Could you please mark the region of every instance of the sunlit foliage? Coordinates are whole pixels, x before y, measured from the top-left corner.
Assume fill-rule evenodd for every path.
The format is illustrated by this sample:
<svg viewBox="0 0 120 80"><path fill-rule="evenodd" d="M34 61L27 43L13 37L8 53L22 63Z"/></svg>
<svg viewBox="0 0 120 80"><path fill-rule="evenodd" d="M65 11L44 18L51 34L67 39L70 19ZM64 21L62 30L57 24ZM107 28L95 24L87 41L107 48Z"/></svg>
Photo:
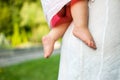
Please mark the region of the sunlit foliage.
<svg viewBox="0 0 120 80"><path fill-rule="evenodd" d="M0 0L0 17L1 15L0 20L0 34L4 34L5 37L9 43L9 46L14 47L19 47L19 45L28 43L28 44L30 43L37 44L35 43L40 44L41 42L41 40L42 36L46 34L49 30L43 14L42 8L40 2L40 0ZM7 44L6 46L8 46Z"/></svg>

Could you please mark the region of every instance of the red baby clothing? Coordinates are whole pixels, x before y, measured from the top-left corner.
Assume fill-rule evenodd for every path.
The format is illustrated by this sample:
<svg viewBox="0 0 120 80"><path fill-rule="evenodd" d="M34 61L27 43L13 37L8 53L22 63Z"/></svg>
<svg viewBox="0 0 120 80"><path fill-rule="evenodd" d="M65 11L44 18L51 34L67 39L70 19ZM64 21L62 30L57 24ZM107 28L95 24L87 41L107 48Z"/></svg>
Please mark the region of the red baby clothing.
<svg viewBox="0 0 120 80"><path fill-rule="evenodd" d="M81 0L71 0L71 2L66 5L55 15L53 17L50 24L51 24L52 29L53 28L59 25L64 23L71 22L72 21L72 17L71 14L70 7L76 3L77 2Z"/></svg>

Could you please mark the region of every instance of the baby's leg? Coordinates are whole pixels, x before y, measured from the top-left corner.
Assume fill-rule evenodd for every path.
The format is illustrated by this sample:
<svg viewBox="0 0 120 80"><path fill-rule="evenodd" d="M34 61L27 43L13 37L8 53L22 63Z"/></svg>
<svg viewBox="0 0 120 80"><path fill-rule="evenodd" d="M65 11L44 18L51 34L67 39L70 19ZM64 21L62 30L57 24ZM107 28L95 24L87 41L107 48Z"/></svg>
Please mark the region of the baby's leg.
<svg viewBox="0 0 120 80"><path fill-rule="evenodd" d="M73 19L74 24L75 26L73 30L73 34L78 38L80 39L90 47L94 49L96 49L96 46L92 36L91 35L91 34L88 28L88 0L81 0L79 1L73 5L71 7L71 12Z"/></svg>
<svg viewBox="0 0 120 80"><path fill-rule="evenodd" d="M66 24L62 24L53 28L49 33L49 34L43 37L42 40L43 45L44 49L44 57L47 58L51 55L54 49L54 44L56 40L57 40L64 35L65 32L70 23L64 23Z"/></svg>

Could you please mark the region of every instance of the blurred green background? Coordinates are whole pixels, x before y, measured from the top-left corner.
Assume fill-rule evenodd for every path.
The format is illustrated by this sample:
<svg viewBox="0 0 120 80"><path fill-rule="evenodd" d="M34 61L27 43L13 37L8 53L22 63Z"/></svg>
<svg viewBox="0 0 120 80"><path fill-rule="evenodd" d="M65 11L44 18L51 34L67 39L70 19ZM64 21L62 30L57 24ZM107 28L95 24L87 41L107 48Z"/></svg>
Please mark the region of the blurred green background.
<svg viewBox="0 0 120 80"><path fill-rule="evenodd" d="M18 49L20 49L22 50L26 48L29 49L31 49L31 47L41 46L41 40L42 36L47 34L49 31L48 25L47 24L45 20L40 0L0 0L0 53L1 53L2 49L4 53L0 55L0 60L9 58L13 58L14 56L12 55L20 55L20 51L19 54L17 53ZM23 62L18 64L16 64L9 66L4 67L0 67L0 80L57 80L59 63L59 54L53 56L48 59L41 58ZM4 52L4 48L5 50L5 51L11 49L14 52L15 49L16 53L8 55L10 51ZM5 53L7 55L3 56L1 56ZM40 54L39 50L37 53ZM1 63L2 65L2 62L0 61ZM22 55L24 54L23 52ZM29 56L29 53L28 54ZM33 54L34 56L34 53Z"/></svg>
<svg viewBox="0 0 120 80"><path fill-rule="evenodd" d="M41 40L42 36L48 33L49 31L49 29L45 20L41 5L40 0L0 0L0 48L24 48L28 47L37 46L41 45Z"/></svg>
<svg viewBox="0 0 120 80"><path fill-rule="evenodd" d="M50 58L45 60L44 58L32 60L28 61L23 63L17 64L10 66L2 68L0 68L0 80L57 80L58 76L59 60L60 56L59 55L55 55L51 57Z"/></svg>

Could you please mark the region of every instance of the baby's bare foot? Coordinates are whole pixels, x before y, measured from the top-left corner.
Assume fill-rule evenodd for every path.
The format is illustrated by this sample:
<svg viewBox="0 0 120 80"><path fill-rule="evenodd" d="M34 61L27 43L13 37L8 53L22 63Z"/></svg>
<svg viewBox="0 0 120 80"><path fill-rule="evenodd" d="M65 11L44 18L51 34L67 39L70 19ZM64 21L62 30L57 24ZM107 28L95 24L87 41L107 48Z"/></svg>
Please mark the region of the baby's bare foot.
<svg viewBox="0 0 120 80"><path fill-rule="evenodd" d="M73 31L73 35L80 39L86 44L90 47L94 49L96 49L96 45L92 36L87 27L74 27Z"/></svg>
<svg viewBox="0 0 120 80"><path fill-rule="evenodd" d="M54 47L54 43L55 43L54 39L52 39L48 34L46 37L45 35L42 39L42 42L44 50L44 57L47 58L52 54Z"/></svg>

